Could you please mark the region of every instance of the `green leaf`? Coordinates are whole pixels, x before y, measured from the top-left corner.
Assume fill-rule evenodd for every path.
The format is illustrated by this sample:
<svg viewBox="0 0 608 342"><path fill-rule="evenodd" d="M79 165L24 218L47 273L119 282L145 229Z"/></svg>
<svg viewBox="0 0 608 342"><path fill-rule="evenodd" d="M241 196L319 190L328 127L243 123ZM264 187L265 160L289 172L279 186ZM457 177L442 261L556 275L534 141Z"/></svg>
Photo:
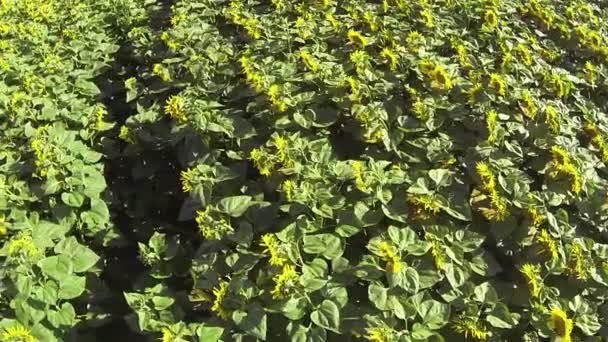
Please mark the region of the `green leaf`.
<svg viewBox="0 0 608 342"><path fill-rule="evenodd" d="M284 316L290 320L295 321L301 319L305 314L308 306L308 302L305 297L298 297L294 298L292 297L287 300L283 305L282 310Z"/></svg>
<svg viewBox="0 0 608 342"><path fill-rule="evenodd" d="M396 285L413 294L418 292L420 282L418 272L414 268L405 266L400 271L400 272L393 274L391 284L391 286Z"/></svg>
<svg viewBox="0 0 608 342"><path fill-rule="evenodd" d="M388 234L392 242L401 250L405 249L408 245L416 244L419 240L416 233L411 229L407 227L405 228L398 228L393 226L389 226L388 230Z"/></svg>
<svg viewBox="0 0 608 342"><path fill-rule="evenodd" d="M450 306L432 299L422 302L418 308L418 312L422 319L424 323L429 329L436 330L444 326L448 322L450 315Z"/></svg>
<svg viewBox="0 0 608 342"><path fill-rule="evenodd" d="M77 78L74 84L80 91L81 94L91 96L95 96L99 94L99 89L96 85L96 84L81 77Z"/></svg>
<svg viewBox="0 0 608 342"><path fill-rule="evenodd" d="M93 266L98 262L99 258L93 251L86 247L82 245L73 237L69 237L58 244L55 248L56 253L70 256L74 267L74 272L78 273L85 272Z"/></svg>
<svg viewBox="0 0 608 342"><path fill-rule="evenodd" d="M373 284L368 287L368 295L370 302L376 306L380 310L389 310L390 308L387 301L388 299L388 289L378 285Z"/></svg>
<svg viewBox="0 0 608 342"><path fill-rule="evenodd" d="M84 202L85 198L85 197L82 193L76 192L65 192L61 194L61 198L64 203L72 207L78 208L82 206Z"/></svg>
<svg viewBox="0 0 608 342"><path fill-rule="evenodd" d="M340 323L340 314L338 306L332 301L327 299L322 302L319 308L311 313L310 317L312 322L318 326L327 329L336 333L340 333L339 329Z"/></svg>
<svg viewBox="0 0 608 342"><path fill-rule="evenodd" d="M214 342L219 341L222 335L223 335L224 329L223 327L219 327L209 326L203 324L197 329L196 333L199 338L199 341L205 341Z"/></svg>
<svg viewBox="0 0 608 342"><path fill-rule="evenodd" d="M507 329L511 328L518 323L519 315L510 312L507 306L501 303L497 303L493 310L486 316L486 319L491 326L498 328Z"/></svg>
<svg viewBox="0 0 608 342"><path fill-rule="evenodd" d="M55 240L63 238L70 230L72 228L68 225L62 224L57 224L44 220L40 220L33 230L32 234L33 240L38 240L44 237L45 239Z"/></svg>
<svg viewBox="0 0 608 342"><path fill-rule="evenodd" d="M240 217L250 206L254 204L250 196L241 195L239 196L233 196L224 198L219 202L217 207L219 211L227 214L233 217Z"/></svg>
<svg viewBox="0 0 608 342"><path fill-rule="evenodd" d="M495 304L498 300L498 295L493 286L489 282L485 282L475 287L474 291L475 299L479 302L487 304Z"/></svg>
<svg viewBox="0 0 608 342"><path fill-rule="evenodd" d="M48 310L46 314L47 314L47 318L52 325L57 328L64 326L68 327L73 326L76 322L76 314L74 309L71 304L66 302L62 304L61 309L57 311L55 310Z"/></svg>
<svg viewBox="0 0 608 342"><path fill-rule="evenodd" d="M345 287L338 285L333 286L329 285L324 289L325 294L324 295L325 298L331 300L335 303L341 308L345 307L348 301L348 293Z"/></svg>
<svg viewBox="0 0 608 342"><path fill-rule="evenodd" d="M321 254L330 260L335 258L339 256L343 253L342 242L340 238L332 234L316 234L314 235L308 235L304 236L303 241L303 248L306 253L313 254Z"/></svg>
<svg viewBox="0 0 608 342"><path fill-rule="evenodd" d="M464 269L453 263L449 263L444 266L446 274L447 279L451 286L455 289L463 285L465 281L469 278L469 273Z"/></svg>
<svg viewBox="0 0 608 342"><path fill-rule="evenodd" d="M86 282L85 277L76 276L72 275L64 278L60 281L59 286L60 284L59 293L59 298L64 299L71 299L75 298L79 296L84 292L85 288L85 284Z"/></svg>
<svg viewBox="0 0 608 342"><path fill-rule="evenodd" d="M41 293L41 298L46 304L55 305L58 299L58 295L59 287L55 281L51 280L49 280L42 286Z"/></svg>
<svg viewBox="0 0 608 342"><path fill-rule="evenodd" d="M152 299L153 304L155 309L161 311L166 309L172 305L175 301L175 299L171 297L163 296L154 296Z"/></svg>
<svg viewBox="0 0 608 342"><path fill-rule="evenodd" d="M38 266L44 274L51 277L55 279L61 283L65 278L70 276L73 273L74 267L73 263L70 257L65 255L57 255L48 257L41 260L37 263Z"/></svg>
<svg viewBox="0 0 608 342"><path fill-rule="evenodd" d="M426 341L427 341L429 337L433 336L435 333L427 327L425 325L418 323L414 323L414 324L412 328L412 337L419 340Z"/></svg>
<svg viewBox="0 0 608 342"><path fill-rule="evenodd" d="M242 311L238 310L233 313L232 318L239 328L249 335L253 336L262 340L266 340L267 324L267 317L265 312L261 305L257 303L253 303L249 308L247 312Z"/></svg>
<svg viewBox="0 0 608 342"><path fill-rule="evenodd" d="M362 230L360 229L362 228L351 225L341 225L336 228L335 232L342 237L347 238L352 236L356 234Z"/></svg>
<svg viewBox="0 0 608 342"><path fill-rule="evenodd" d="M302 325L295 322L289 322L287 326L287 334L289 338L289 341L296 342L307 342L308 340L308 333L309 329L306 327Z"/></svg>

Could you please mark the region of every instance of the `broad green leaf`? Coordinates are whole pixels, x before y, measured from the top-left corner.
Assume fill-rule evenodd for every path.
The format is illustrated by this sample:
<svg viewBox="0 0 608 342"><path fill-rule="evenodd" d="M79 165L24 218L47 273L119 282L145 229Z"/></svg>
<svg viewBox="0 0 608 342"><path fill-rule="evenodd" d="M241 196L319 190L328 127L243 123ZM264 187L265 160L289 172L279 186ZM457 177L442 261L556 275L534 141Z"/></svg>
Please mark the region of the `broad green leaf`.
<svg viewBox="0 0 608 342"><path fill-rule="evenodd" d="M505 329L509 329L518 323L519 315L510 312L507 306L502 303L497 303L493 310L486 316L486 319L493 327Z"/></svg>
<svg viewBox="0 0 608 342"><path fill-rule="evenodd" d="M267 318L266 314L264 310L260 304L254 303L248 310L247 312L243 311L236 311L231 315L234 321L240 329L249 335L253 336L262 340L266 340L267 326Z"/></svg>
<svg viewBox="0 0 608 342"><path fill-rule="evenodd" d="M76 192L65 192L61 194L61 198L64 203L72 207L78 208L82 206L84 202L85 198L85 197L82 193Z"/></svg>
<svg viewBox="0 0 608 342"><path fill-rule="evenodd" d="M311 313L310 317L313 323L320 327L327 329L336 333L340 333L339 329L340 325L340 312L338 307L333 301L329 300L324 300L321 304L319 308Z"/></svg>
<svg viewBox="0 0 608 342"><path fill-rule="evenodd" d="M418 313L419 313L421 317L423 322L429 329L436 330L444 326L449 321L450 313L450 306L432 299L422 302L418 309Z"/></svg>
<svg viewBox="0 0 608 342"><path fill-rule="evenodd" d="M86 271L96 264L99 258L93 251L86 247L82 245L73 237L69 237L58 244L55 248L55 252L63 255L67 255L71 258L74 268L74 272L79 273Z"/></svg>
<svg viewBox="0 0 608 342"><path fill-rule="evenodd" d="M61 308L58 310L47 310L47 318L52 325L57 328L64 326L70 327L76 323L76 314L74 309L71 304L66 302L62 304Z"/></svg>
<svg viewBox="0 0 608 342"><path fill-rule="evenodd" d="M282 307L282 311L284 316L293 321L299 320L306 314L306 310L308 306L308 301L303 297L292 297L285 302Z"/></svg>
<svg viewBox="0 0 608 342"><path fill-rule="evenodd" d="M79 296L84 292L85 288L85 281L86 283L85 277L75 276L73 275L63 278L59 284L59 298L64 299L71 299L75 298Z"/></svg>
<svg viewBox="0 0 608 342"><path fill-rule="evenodd" d="M368 296L371 303L381 310L389 310L390 308L387 301L388 299L388 289L377 285L370 285L368 288Z"/></svg>
<svg viewBox="0 0 608 342"><path fill-rule="evenodd" d="M321 254L330 260L335 258L341 255L343 251L342 243L340 238L334 235L330 234L317 234L313 235L305 235L303 241L304 245L303 248L306 253L313 254Z"/></svg>
<svg viewBox="0 0 608 342"><path fill-rule="evenodd" d="M74 266L72 260L69 256L63 255L57 255L48 257L41 260L37 263L38 266L44 274L55 279L61 283L64 279L72 274L74 270Z"/></svg>
<svg viewBox="0 0 608 342"><path fill-rule="evenodd" d="M241 195L239 196L233 196L224 198L218 203L217 207L219 211L227 214L233 217L240 217L250 206L254 204L250 196Z"/></svg>
<svg viewBox="0 0 608 342"><path fill-rule="evenodd" d="M202 325L197 329L196 333L200 341L211 342L215 342L219 341L222 335L223 335L224 329L223 327L218 327L212 326Z"/></svg>

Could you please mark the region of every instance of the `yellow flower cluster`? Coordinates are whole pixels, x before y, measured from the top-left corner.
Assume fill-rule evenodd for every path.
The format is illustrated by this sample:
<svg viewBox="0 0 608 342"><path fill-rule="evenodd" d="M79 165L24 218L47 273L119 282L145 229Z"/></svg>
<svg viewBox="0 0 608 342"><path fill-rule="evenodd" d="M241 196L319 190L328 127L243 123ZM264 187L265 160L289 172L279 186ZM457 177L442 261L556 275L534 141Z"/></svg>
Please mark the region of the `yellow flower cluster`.
<svg viewBox="0 0 608 342"><path fill-rule="evenodd" d="M363 35L357 31L350 29L347 34L347 36L351 44L358 48L363 48L368 45L368 39Z"/></svg>
<svg viewBox="0 0 608 342"><path fill-rule="evenodd" d="M285 196L288 202L292 202L294 199L295 192L297 188L297 184L293 181L288 179L283 182L282 187L285 194Z"/></svg>
<svg viewBox="0 0 608 342"><path fill-rule="evenodd" d="M528 48L525 44L521 43L520 43L516 45L515 50L518 54L522 63L527 66L531 66L533 63L533 59L531 54Z"/></svg>
<svg viewBox="0 0 608 342"><path fill-rule="evenodd" d="M9 242L7 251L9 256L15 256L18 254L24 255L29 257L33 257L39 254L41 252L35 244L31 236L27 234L21 234L16 238L14 238Z"/></svg>
<svg viewBox="0 0 608 342"><path fill-rule="evenodd" d="M413 31L409 32L406 38L406 42L408 49L412 52L416 53L419 51L420 47L424 45L425 44L425 40L424 36L417 31Z"/></svg>
<svg viewBox="0 0 608 342"><path fill-rule="evenodd" d="M545 119L548 126L550 130L553 134L559 134L560 130L560 126L559 117L558 113L555 107L548 105L545 110Z"/></svg>
<svg viewBox="0 0 608 342"><path fill-rule="evenodd" d="M506 82L503 76L499 74L495 73L491 73L490 76L489 86L499 95L501 96L505 96L507 87Z"/></svg>
<svg viewBox="0 0 608 342"><path fill-rule="evenodd" d="M364 20L367 24L371 32L377 32L378 30L377 17L370 11L365 11L363 17Z"/></svg>
<svg viewBox="0 0 608 342"><path fill-rule="evenodd" d="M164 326L161 330L162 337L161 338L161 342L172 342L176 340L176 336L175 335L169 328L165 327Z"/></svg>
<svg viewBox="0 0 608 342"><path fill-rule="evenodd" d="M263 235L261 239L260 246L264 247L264 253L267 253L270 257L269 263L274 266L283 266L287 262L287 258L283 254L280 249L280 245L277 239L274 234L268 233Z"/></svg>
<svg viewBox="0 0 608 342"><path fill-rule="evenodd" d="M527 263L521 266L520 271L526 279L530 293L533 298L538 298L541 292L543 280L540 274L540 266Z"/></svg>
<svg viewBox="0 0 608 342"><path fill-rule="evenodd" d="M559 146L553 146L551 151L552 153L552 169L549 173L549 176L554 178L561 174L562 174L570 178L571 184L571 190L577 194L581 191L582 187L582 177L580 173L571 159L567 151Z"/></svg>
<svg viewBox="0 0 608 342"><path fill-rule="evenodd" d="M550 7L546 6L542 4L537 0L531 0L520 8L520 12L525 15L530 15L538 20L542 22L547 29L553 28L555 18L555 14Z"/></svg>
<svg viewBox="0 0 608 342"><path fill-rule="evenodd" d="M407 198L407 202L411 205L413 210L414 216L420 220L427 220L438 215L441 210L439 204L434 196L426 194L409 194Z"/></svg>
<svg viewBox="0 0 608 342"><path fill-rule="evenodd" d="M341 26L341 24L330 11L325 14L325 20L327 20L331 25L334 30L336 30L340 28Z"/></svg>
<svg viewBox="0 0 608 342"><path fill-rule="evenodd" d="M187 122L187 117L185 109L185 101L183 97L178 95L172 95L166 100L166 104L164 108L166 113L172 118L180 122Z"/></svg>
<svg viewBox="0 0 608 342"><path fill-rule="evenodd" d="M522 91L521 106L523 110L524 115L530 119L535 119L538 109L529 91L527 90Z"/></svg>
<svg viewBox="0 0 608 342"><path fill-rule="evenodd" d="M557 245L556 241L550 234L546 229L542 229L536 239L538 243L542 246L544 252L549 255L551 261L556 261L559 257Z"/></svg>
<svg viewBox="0 0 608 342"><path fill-rule="evenodd" d="M488 132L487 142L490 144L494 144L496 140L496 134L497 124L498 114L495 110L491 110L487 113L486 120L486 124Z"/></svg>
<svg viewBox="0 0 608 342"><path fill-rule="evenodd" d="M364 50L359 49L354 51L350 53L350 59L353 64L355 67L356 74L363 75L369 62L370 57L369 56Z"/></svg>
<svg viewBox="0 0 608 342"><path fill-rule="evenodd" d="M430 60L424 59L419 63L419 67L420 71L426 75L430 79L432 88L443 90L448 90L452 89L454 85L452 80L447 70L441 65L437 64Z"/></svg>
<svg viewBox="0 0 608 342"><path fill-rule="evenodd" d="M387 263L385 268L387 272L394 273L398 273L402 269L403 265L401 259L397 253L392 245L386 241L382 241L379 246L380 250L380 257Z"/></svg>
<svg viewBox="0 0 608 342"><path fill-rule="evenodd" d="M360 87L359 83L357 79L351 76L350 76L346 78L347 84L348 85L350 90L349 99L354 102L358 102L361 100L360 93Z"/></svg>
<svg viewBox="0 0 608 342"><path fill-rule="evenodd" d="M223 237L228 233L233 231L232 227L224 217L220 217L219 220L215 218L211 212L211 208L207 207L205 210L198 210L196 214L195 220L198 226L199 230L205 239L210 240L219 240Z"/></svg>
<svg viewBox="0 0 608 342"><path fill-rule="evenodd" d="M433 261L434 265L437 270L442 270L447 262L445 254L443 251L443 247L441 243L438 238L433 235L427 234L425 236L425 240L431 244L431 254Z"/></svg>
<svg viewBox="0 0 608 342"><path fill-rule="evenodd" d="M490 199L492 206L492 210L483 210L482 212L487 219L495 221L503 221L507 215L507 204L500 194L497 188L496 177L486 162L477 162L476 169L477 173L481 179L482 187L485 193Z"/></svg>
<svg viewBox="0 0 608 342"><path fill-rule="evenodd" d="M593 51L602 54L605 58L608 54L608 50L603 44L601 35L598 31L589 29L586 25L575 27L575 33L581 46L587 47Z"/></svg>
<svg viewBox="0 0 608 342"><path fill-rule="evenodd" d="M419 12L420 16L422 20L422 21L426 28L433 28L434 26L434 17L432 12L430 8L425 8Z"/></svg>
<svg viewBox="0 0 608 342"><path fill-rule="evenodd" d="M597 68L591 61L587 61L585 64L585 79L594 87L597 82L598 75L597 71Z"/></svg>
<svg viewBox="0 0 608 342"><path fill-rule="evenodd" d="M460 315L452 321L452 326L455 331L465 337L465 339L471 339L479 341L487 341L491 335L491 334L487 328L482 322L477 319Z"/></svg>
<svg viewBox="0 0 608 342"><path fill-rule="evenodd" d="M279 299L284 298L287 293L296 283L299 278L299 276L294 266L288 264L283 265L281 273L278 274L273 277L273 280L275 284L274 288L271 292L273 299Z"/></svg>
<svg viewBox="0 0 608 342"><path fill-rule="evenodd" d="M320 67L319 68L319 64L312 55L305 49L300 52L300 58L308 70L309 70L314 73L318 72Z"/></svg>
<svg viewBox="0 0 608 342"><path fill-rule="evenodd" d="M601 157L603 161L608 161L608 144L605 139L603 134L595 124L591 122L587 122L583 128L585 132L589 137L593 145L600 151Z"/></svg>
<svg viewBox="0 0 608 342"><path fill-rule="evenodd" d="M47 143L43 140L43 136L48 126L42 126L36 129L36 136L31 140L30 146L34 152L35 158L35 165L37 170L40 177L46 177L48 172L47 171L47 162L51 156L51 152Z"/></svg>
<svg viewBox="0 0 608 342"><path fill-rule="evenodd" d="M566 79L562 76L555 72L550 73L546 72L544 75L544 79L545 81L558 97L563 98L567 97L570 93L571 88L572 86L571 82Z"/></svg>
<svg viewBox="0 0 608 342"><path fill-rule="evenodd" d="M265 176L269 176L274 168L275 162L270 154L264 150L259 148L254 148L250 153L250 158L254 163L260 174Z"/></svg>
<svg viewBox="0 0 608 342"><path fill-rule="evenodd" d="M572 275L579 279L584 280L588 279L590 275L590 270L589 272L590 265L588 261L586 253L581 245L577 242L573 242L568 249L568 254L569 258L568 263L568 272Z"/></svg>
<svg viewBox="0 0 608 342"><path fill-rule="evenodd" d="M5 328L2 334L2 341L7 342L34 342L38 341L31 333L29 330L20 324L16 324Z"/></svg>
<svg viewBox="0 0 608 342"><path fill-rule="evenodd" d="M169 32L165 31L161 34L161 35L160 39L165 43L170 50L174 51L178 49L179 47L179 43L171 38ZM174 17L173 16L172 21L176 19L180 17Z"/></svg>
<svg viewBox="0 0 608 342"><path fill-rule="evenodd" d="M555 305L550 312L550 319L549 324L557 336L559 336L561 342L571 342L571 335L573 328L573 323L572 319L569 319L565 311Z"/></svg>
<svg viewBox="0 0 608 342"><path fill-rule="evenodd" d="M482 92L483 88L482 84L478 82L476 82L468 89L466 93L468 100L469 103L472 104L478 102L479 96Z"/></svg>
<svg viewBox="0 0 608 342"><path fill-rule="evenodd" d="M366 329L366 333L367 333L365 337L368 341L373 342L390 342L394 340L394 336L396 332L394 329L384 326L379 326L375 327Z"/></svg>
<svg viewBox="0 0 608 342"><path fill-rule="evenodd" d="M486 9L484 16L484 21L485 21L484 25L487 29L491 30L495 30L498 24L498 18L497 13L495 8L489 7L491 8Z"/></svg>
<svg viewBox="0 0 608 342"><path fill-rule="evenodd" d="M260 39L262 36L259 20L249 15L243 10L242 5L239 1L232 0L230 4L226 13L227 18L233 23L242 27L243 27L250 37L254 39Z"/></svg>
<svg viewBox="0 0 608 342"><path fill-rule="evenodd" d="M470 59L469 54L465 45L459 42L452 42L451 46L455 51L458 57L458 59L460 66L464 68L468 68L472 67L472 65Z"/></svg>
<svg viewBox="0 0 608 342"><path fill-rule="evenodd" d="M363 169L364 165L363 162L359 161L355 161L354 160L353 165L355 180L355 184L357 189L362 192L366 192L367 190L367 186L363 176L364 174Z"/></svg>
<svg viewBox="0 0 608 342"><path fill-rule="evenodd" d="M252 60L246 53L239 60L240 65L246 80L255 90L257 93L262 92L265 86L265 82L263 76L256 70Z"/></svg>
<svg viewBox="0 0 608 342"><path fill-rule="evenodd" d="M223 303L227 296L229 291L229 285L230 285L228 281L221 281L219 285L213 289L213 293L215 297L211 308L212 312L216 313L219 318L226 320L230 318L230 312L225 308Z"/></svg>
<svg viewBox="0 0 608 342"><path fill-rule="evenodd" d="M288 108L288 106L284 99L283 88L280 84L272 84L268 89L268 97L273 107L279 112L285 112Z"/></svg>
<svg viewBox="0 0 608 342"><path fill-rule="evenodd" d="M385 59L387 64L388 64L391 71L395 71L397 68L399 60L399 59L398 55L390 48L387 47L383 48L380 55Z"/></svg>
<svg viewBox="0 0 608 342"><path fill-rule="evenodd" d="M106 111L104 107L102 106L97 106L96 110L95 111L96 125L95 125L97 129L103 129L106 123L105 121Z"/></svg>
<svg viewBox="0 0 608 342"><path fill-rule="evenodd" d="M118 138L128 143L133 143L134 141L131 135L129 127L125 125L121 125L119 133Z"/></svg>
<svg viewBox="0 0 608 342"><path fill-rule="evenodd" d="M196 168L188 168L187 170L183 171L181 171L180 176L181 183L182 187L182 191L185 193L188 193L192 191L193 187L193 182L194 178L196 175Z"/></svg>
<svg viewBox="0 0 608 342"><path fill-rule="evenodd" d="M161 64L157 64L159 63L153 65L152 73L153 71L153 73L164 81L167 82L171 80L171 76L168 70Z"/></svg>

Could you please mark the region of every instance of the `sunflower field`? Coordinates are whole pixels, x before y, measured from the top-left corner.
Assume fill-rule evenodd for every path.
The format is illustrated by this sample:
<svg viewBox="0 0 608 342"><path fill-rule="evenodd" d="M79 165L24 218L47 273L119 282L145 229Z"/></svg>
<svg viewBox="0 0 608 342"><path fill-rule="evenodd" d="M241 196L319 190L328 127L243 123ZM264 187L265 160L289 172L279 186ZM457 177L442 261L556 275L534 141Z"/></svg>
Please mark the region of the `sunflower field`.
<svg viewBox="0 0 608 342"><path fill-rule="evenodd" d="M374 342L543 341L608 341L608 18L607 0L0 0L0 342L193 341L370 341Z"/></svg>

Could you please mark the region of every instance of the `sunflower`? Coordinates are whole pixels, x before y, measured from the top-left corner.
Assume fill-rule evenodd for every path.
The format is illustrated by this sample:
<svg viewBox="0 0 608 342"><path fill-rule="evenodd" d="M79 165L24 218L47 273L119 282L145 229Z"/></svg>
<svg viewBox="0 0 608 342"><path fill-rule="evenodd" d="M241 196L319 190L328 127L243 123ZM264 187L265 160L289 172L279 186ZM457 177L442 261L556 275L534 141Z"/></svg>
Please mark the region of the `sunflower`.
<svg viewBox="0 0 608 342"><path fill-rule="evenodd" d="M495 10L491 8L485 11L485 13L484 18L486 27L490 29L490 30L494 30L497 26L498 22L497 14Z"/></svg>
<svg viewBox="0 0 608 342"><path fill-rule="evenodd" d="M550 314L549 326L552 328L556 335L560 337L562 342L571 342L571 335L573 328L573 321L567 317L567 313L560 308L556 306L554 306L551 311Z"/></svg>
<svg viewBox="0 0 608 342"><path fill-rule="evenodd" d="M351 29L352 30L349 30L347 35L350 42L354 45L359 48L362 48L368 45L368 39L360 33L356 31Z"/></svg>
<svg viewBox="0 0 608 342"><path fill-rule="evenodd" d="M29 330L20 324L18 324L4 329L1 340L4 342L36 342L37 340L31 333Z"/></svg>

